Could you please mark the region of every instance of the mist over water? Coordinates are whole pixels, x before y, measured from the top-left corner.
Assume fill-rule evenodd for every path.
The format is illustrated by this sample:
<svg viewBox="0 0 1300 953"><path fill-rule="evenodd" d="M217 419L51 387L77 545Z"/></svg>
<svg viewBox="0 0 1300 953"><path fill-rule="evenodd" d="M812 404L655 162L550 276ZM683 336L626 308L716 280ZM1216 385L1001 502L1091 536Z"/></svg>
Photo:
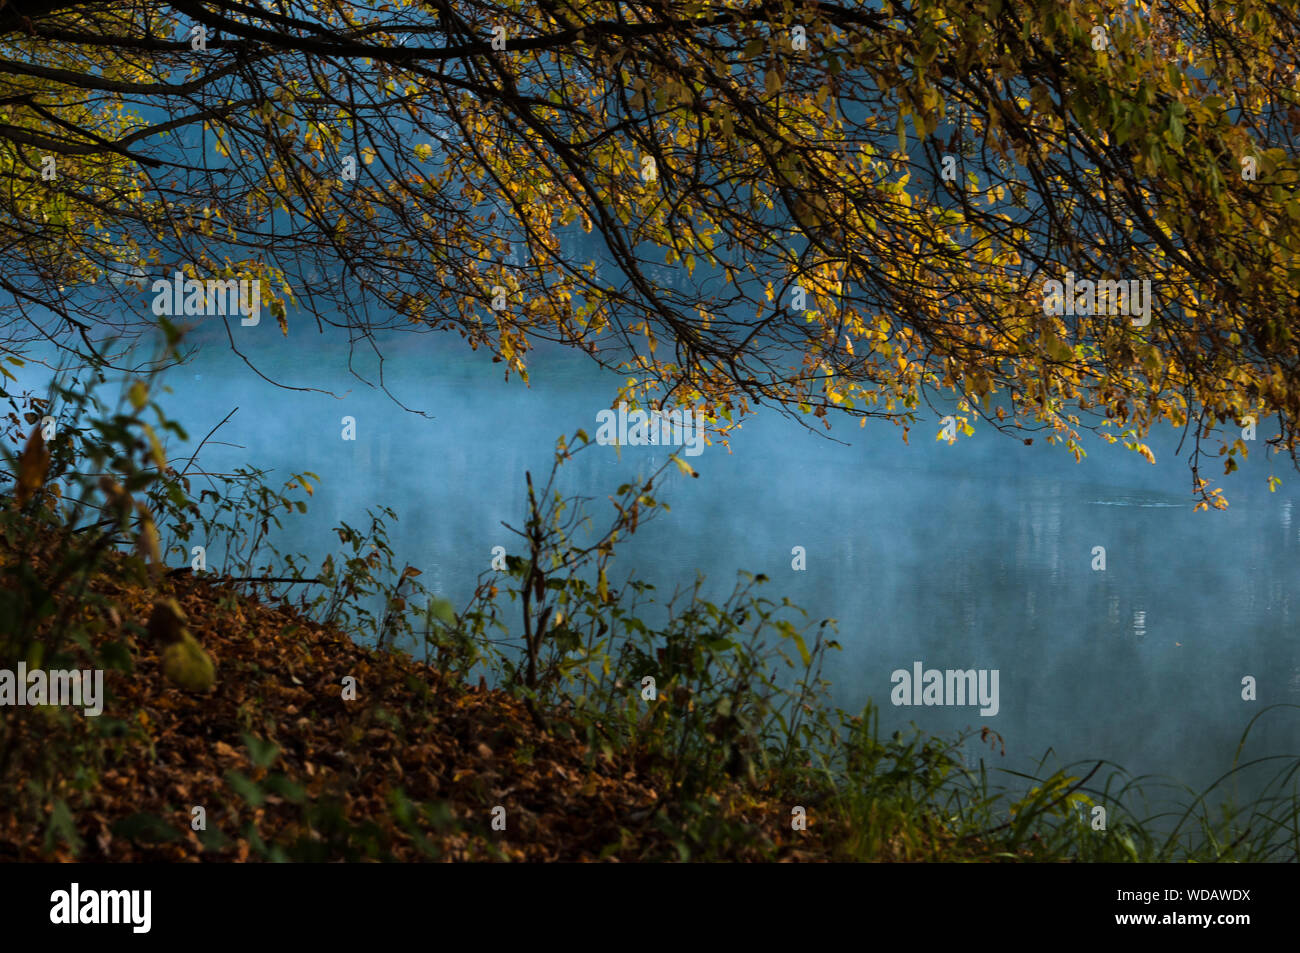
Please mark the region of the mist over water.
<svg viewBox="0 0 1300 953"><path fill-rule="evenodd" d="M886 730L916 725L946 735L987 725L1004 738L1007 756L974 742L967 750L997 768L1027 770L1051 748L1060 763L1103 757L1137 774L1166 775L1199 789L1227 770L1247 721L1270 703L1300 704L1300 665L1292 621L1300 532L1296 475L1266 453L1266 425L1241 471L1223 484L1232 506L1225 512L1194 513L1186 455L1174 456L1177 434L1160 433L1151 440L1159 466L1093 438L1081 465L1037 434L1032 447L982 427L953 445L937 441L938 417L912 429L908 446L890 423L837 421L829 440L767 410L734 433L730 448L714 444L690 462L701 475L695 481L671 471L657 495L672 507L621 545L614 566L655 584L662 598L706 573L710 597L724 597L740 570L768 574L767 597L788 596L814 619L836 618L843 651L830 653L825 674L834 684L833 702L853 712L874 698ZM189 336L199 354L163 379L174 391L161 401L191 434L191 446L234 407L240 409L202 453L205 469L224 470L241 464L322 475L306 516L289 516L277 546L319 559L334 548L337 521L363 525L366 507L389 504L401 518L390 530L397 560L421 568L426 586L463 606L497 544L519 553L518 541L500 523L522 524L525 469L544 480L557 438L581 427L594 437L596 412L611 405L620 378L569 352L534 353L528 387L451 335L394 334L381 337L384 382L397 400L430 416L405 411L387 395L350 375L346 337L298 325L286 339L267 321L238 338L257 368L284 385L329 389L333 394L284 390L260 379L228 348L224 329L208 324ZM926 668L999 670L999 712L986 719L976 707L894 707L890 673L918 661ZM564 466L563 490L589 496L599 525L615 487L662 464L671 448L591 447ZM1244 757L1300 754L1300 711L1267 714L1253 732ZM374 381L380 365L364 343L351 364ZM1257 679L1259 701L1242 701L1242 677ZM344 415L356 418L357 440L340 439ZM790 568L794 546L806 549L807 571ZM1106 547L1106 571L1092 570L1094 546ZM1277 493L1266 491L1269 472L1284 479ZM173 460L191 450L173 445Z"/></svg>

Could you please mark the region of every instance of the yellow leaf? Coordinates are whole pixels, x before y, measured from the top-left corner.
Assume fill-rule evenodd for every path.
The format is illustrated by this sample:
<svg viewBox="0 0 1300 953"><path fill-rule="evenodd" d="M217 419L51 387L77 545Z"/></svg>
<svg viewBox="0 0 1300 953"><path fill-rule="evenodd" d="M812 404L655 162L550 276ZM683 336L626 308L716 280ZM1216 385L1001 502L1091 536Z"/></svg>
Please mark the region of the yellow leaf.
<svg viewBox="0 0 1300 953"><path fill-rule="evenodd" d="M50 455L38 426L30 436L18 460L18 475L15 496L16 501L20 506L26 503L43 485L49 467Z"/></svg>
<svg viewBox="0 0 1300 953"><path fill-rule="evenodd" d="M167 680L183 690L191 692L205 692L213 686L215 679L214 665L211 659L202 647L187 630L182 630L180 639L167 647L162 654L163 671Z"/></svg>
<svg viewBox="0 0 1300 953"><path fill-rule="evenodd" d="M150 447L150 456L157 467L161 470L165 468L166 464L165 454L161 444L154 430L147 424L142 423L142 427L148 439Z"/></svg>
<svg viewBox="0 0 1300 953"><path fill-rule="evenodd" d="M160 536L152 519L144 509L142 504L138 504L143 516L140 532L136 542L138 552L154 566L160 566L162 562Z"/></svg>

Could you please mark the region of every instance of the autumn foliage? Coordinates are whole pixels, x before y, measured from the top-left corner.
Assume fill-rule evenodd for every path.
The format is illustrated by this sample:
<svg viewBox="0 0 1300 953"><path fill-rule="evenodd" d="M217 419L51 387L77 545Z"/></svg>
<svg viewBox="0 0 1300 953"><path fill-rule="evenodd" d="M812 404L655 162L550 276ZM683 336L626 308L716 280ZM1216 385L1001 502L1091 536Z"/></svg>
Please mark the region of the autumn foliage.
<svg viewBox="0 0 1300 953"><path fill-rule="evenodd" d="M86 328L101 320L138 334L152 282L180 270L197 279L258 279L273 322L287 335L325 323L348 325L362 341L378 328L452 332L526 379L530 349L556 341L626 373L626 398L699 408L722 430L763 404L831 423L874 416L913 430L935 413L1081 452L1085 429L1146 457L1152 427L1186 428L1193 489L1205 504L1223 505L1203 454L1221 455L1227 473L1248 450L1236 429L1256 422L1274 451L1296 455L1299 202L1296 197L1298 16L1292 4L1086 0L1082 2L773 0L297 2L270 9L224 0L157 0L121 7L43 0L0 10L0 231L9 259L1 292L16 315L51 309L56 339L90 358ZM1091 281L1150 281L1154 301L1149 323L1044 308L1044 285L1072 273ZM229 343L257 364L246 330L235 325Z"/></svg>

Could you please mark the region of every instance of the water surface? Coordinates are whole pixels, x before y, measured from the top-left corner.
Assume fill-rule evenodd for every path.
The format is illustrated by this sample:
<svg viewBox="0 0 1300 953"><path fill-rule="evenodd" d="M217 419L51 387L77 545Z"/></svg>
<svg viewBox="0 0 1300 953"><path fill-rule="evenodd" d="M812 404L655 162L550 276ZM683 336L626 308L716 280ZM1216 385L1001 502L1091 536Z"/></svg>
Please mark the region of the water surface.
<svg viewBox="0 0 1300 953"><path fill-rule="evenodd" d="M1193 513L1189 472L1171 437L1153 440L1159 466L1093 439L1083 464L1039 439L1031 447L983 428L952 446L934 440L939 421L913 429L909 446L891 424L842 422L831 440L767 412L691 461L700 479L672 478L659 493L673 508L623 544L617 564L669 591L705 572L713 595L724 595L741 569L769 575L768 596L787 595L815 618L837 618L843 651L829 657L835 703L853 711L875 698L887 729L913 723L940 734L988 725L1005 739L1006 756L992 755L993 765L1025 769L1051 748L1060 759L1107 758L1138 774L1167 774L1199 788L1226 770L1245 725L1265 704L1300 703L1300 667L1292 620L1300 526L1293 518L1297 477L1256 442L1254 457L1226 484L1232 507L1226 512ZM382 341L384 382L397 400L430 416L404 411L389 395L350 376L346 341L298 326L286 340L271 322L235 332L258 369L287 385L330 389L332 394L285 390L261 380L224 346L224 330L199 329L197 359L171 374L168 406L197 439L236 406L230 422L203 455L209 469L244 463L322 474L308 517L293 517L281 545L321 556L337 541L329 529L341 519L358 526L368 505L387 503L401 516L392 533L399 560L422 568L426 585L463 605L497 545L520 551L500 522L521 523L524 471L546 474L556 438L581 427L594 434L596 411L609 406L619 379L565 352L536 355L529 385L503 380L502 367L448 335L389 336ZM1001 709L986 719L975 708L893 707L890 674L920 660L927 668L998 669ZM617 485L664 461L662 447L587 450L567 466L566 489L595 497L597 514ZM1254 755L1300 753L1300 719L1293 710L1266 716L1247 751ZM379 365L363 346L350 365L373 376ZM1244 676L1256 678L1258 702L1241 699ZM340 439L345 415L356 420L357 441ZM806 549L807 570L790 568L795 545ZM1270 495L1263 480L1270 471L1284 478L1282 489ZM1092 569L1096 546L1106 547L1106 571Z"/></svg>

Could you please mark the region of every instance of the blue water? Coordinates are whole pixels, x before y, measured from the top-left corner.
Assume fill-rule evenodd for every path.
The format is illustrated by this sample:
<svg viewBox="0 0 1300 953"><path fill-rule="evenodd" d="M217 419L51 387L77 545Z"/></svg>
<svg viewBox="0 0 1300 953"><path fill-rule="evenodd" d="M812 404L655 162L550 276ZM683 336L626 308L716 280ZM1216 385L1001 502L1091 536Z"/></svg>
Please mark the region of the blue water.
<svg viewBox="0 0 1300 953"><path fill-rule="evenodd" d="M977 747L994 767L1027 769L1051 748L1059 762L1105 757L1135 773L1165 775L1199 788L1226 771L1246 723L1267 704L1300 704L1300 657L1292 622L1300 545L1295 474L1265 454L1265 426L1243 471L1226 480L1227 512L1194 513L1186 455L1174 456L1175 434L1153 439L1158 465L1094 439L1082 464L1037 438L1032 447L984 428L952 445L937 441L938 419L913 429L908 446L890 423L840 421L828 438L765 411L734 433L730 448L715 444L691 460L700 479L673 476L659 491L672 508L623 544L616 564L668 592L705 572L715 597L729 591L739 569L769 575L769 596L787 595L814 618L835 617L843 649L828 660L834 703L855 711L874 698L886 729L914 724L944 735L988 725L1005 739L1006 756ZM350 375L347 341L304 325L283 338L272 321L234 331L251 361L282 384L330 391L288 391L261 380L224 346L224 330L199 329L197 358L166 378L174 393L164 402L197 440L234 407L240 408L203 453L210 470L245 463L322 475L307 516L292 516L280 546L321 556L337 543L330 529L340 520L361 525L367 505L388 504L401 516L392 533L398 561L420 567L425 585L463 606L497 545L520 551L501 521L521 524L524 470L545 476L557 437L581 427L594 435L596 412L609 406L620 379L565 351L534 355L530 386L503 378L502 366L447 335L385 336L380 341L387 392ZM999 713L983 718L974 707L894 707L890 674L919 660L927 667L999 670ZM592 447L566 467L565 490L591 495L597 515L615 486L665 461L664 449ZM1300 755L1300 711L1286 710L1268 714L1253 735L1246 755ZM379 364L365 344L352 356L352 366L375 382ZM357 440L341 440L343 416L356 418ZM806 549L806 571L790 568L794 546ZM1257 701L1241 699L1245 676L1257 680ZM1095 546L1106 547L1106 571L1092 569ZM1270 472L1284 478L1275 494L1264 483Z"/></svg>

